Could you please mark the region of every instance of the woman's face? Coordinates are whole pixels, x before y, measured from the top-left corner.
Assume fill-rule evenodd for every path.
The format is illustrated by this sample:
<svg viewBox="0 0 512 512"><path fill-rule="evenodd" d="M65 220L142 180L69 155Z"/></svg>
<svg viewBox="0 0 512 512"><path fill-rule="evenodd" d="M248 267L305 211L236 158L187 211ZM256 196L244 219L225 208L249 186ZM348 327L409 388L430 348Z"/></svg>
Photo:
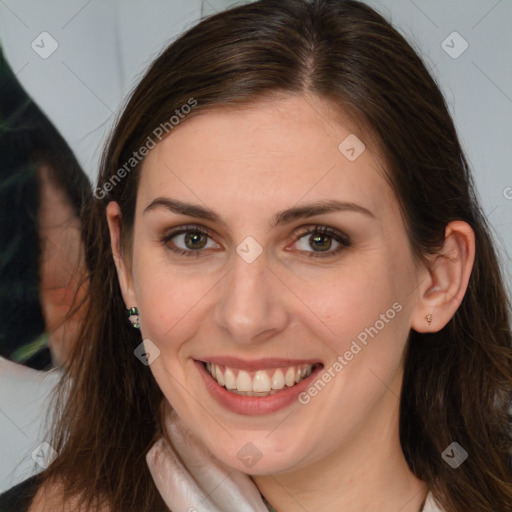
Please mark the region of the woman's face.
<svg viewBox="0 0 512 512"><path fill-rule="evenodd" d="M316 98L296 96L263 103L251 109L212 111L187 120L151 151L144 162L138 192L130 267L121 282L126 304L139 308L142 339L149 340L150 370L175 411L218 459L248 474L278 473L318 463L362 445L370 452L381 449L383 439L398 441L398 415L404 346L419 302L418 286L425 270L415 265L396 200L363 132L356 135L367 147L361 147L348 120L335 119L329 105ZM217 363L225 385L257 389L279 388L297 378L294 365L315 364L307 378L268 397L247 397L221 387L198 361ZM306 216L303 208L336 201L342 205ZM179 213L175 203L187 204L187 213Z"/></svg>
<svg viewBox="0 0 512 512"><path fill-rule="evenodd" d="M58 365L64 364L68 359L76 341L81 324L84 319L85 308L81 308L69 317L70 312L74 305L75 294L78 294L76 305L84 299L86 285L79 282L85 267L85 263L82 244L80 219L76 215L70 200L66 193L53 177L49 167L42 166L38 169L40 185L39 234L41 242L40 267L40 301L45 321L45 330L48 334L48 340L53 362Z"/></svg>

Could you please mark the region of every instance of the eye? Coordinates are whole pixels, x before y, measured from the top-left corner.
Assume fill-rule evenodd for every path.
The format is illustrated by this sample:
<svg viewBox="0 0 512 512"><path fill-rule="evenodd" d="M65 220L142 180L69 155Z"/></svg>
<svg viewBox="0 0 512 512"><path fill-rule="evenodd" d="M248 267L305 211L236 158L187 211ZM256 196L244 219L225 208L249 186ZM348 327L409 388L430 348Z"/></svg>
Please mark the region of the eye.
<svg viewBox="0 0 512 512"><path fill-rule="evenodd" d="M297 243L303 246L298 248L307 252L307 257L331 257L337 254L345 248L350 246L350 241L348 237L341 232L332 228L325 226L319 226L318 225L309 227L306 231L299 232ZM333 242L338 245L334 250L330 250L333 245ZM313 249L313 251L308 251L308 248Z"/></svg>
<svg viewBox="0 0 512 512"><path fill-rule="evenodd" d="M296 238L296 243L300 245L299 250L306 252L308 257L331 257L335 255L345 248L350 246L349 238L341 232L332 228L325 226L314 225L295 234ZM161 243L173 252L187 257L194 256L199 257L203 249L219 248L220 246L212 240L208 232L199 226L195 225L188 225L186 226L181 226L170 232L165 234L160 240ZM332 251L333 242L338 245ZM314 251L307 251L312 248Z"/></svg>
<svg viewBox="0 0 512 512"><path fill-rule="evenodd" d="M218 248L220 246L213 241L207 232L198 226L193 225L189 226L181 226L175 230L168 233L163 237L161 238L160 242L173 252L186 256L199 256L202 249ZM208 244L210 240L214 245L214 247Z"/></svg>

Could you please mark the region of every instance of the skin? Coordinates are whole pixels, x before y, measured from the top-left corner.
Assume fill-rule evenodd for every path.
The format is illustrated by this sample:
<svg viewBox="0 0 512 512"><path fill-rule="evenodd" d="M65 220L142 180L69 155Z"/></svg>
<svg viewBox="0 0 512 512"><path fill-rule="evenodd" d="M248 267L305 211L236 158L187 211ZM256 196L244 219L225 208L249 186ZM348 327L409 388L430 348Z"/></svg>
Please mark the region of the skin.
<svg viewBox="0 0 512 512"><path fill-rule="evenodd" d="M65 364L76 340L85 308L80 309L69 317L67 316L73 306L73 299L79 287L79 279L85 266L80 229L80 222L73 210L71 203L64 190L52 178L50 170L46 165L38 169L40 185L39 232L41 243L40 266L40 299L53 364L58 365ZM86 289L82 286L78 293L78 301L82 300Z"/></svg>
<svg viewBox="0 0 512 512"><path fill-rule="evenodd" d="M126 306L139 308L142 339L151 339L161 353L149 367L168 401L189 428L213 455L232 468L248 473L275 508L289 512L313 510L416 512L428 490L409 470L398 442L398 415L404 345L411 328L423 332L440 330L453 315L464 297L474 258L474 234L467 224L457 220L447 225L445 245L438 256L431 258L432 270L414 261L395 196L383 177L382 160L366 135L356 130L346 118L336 118L326 102L312 96L288 96L245 109L209 111L183 122L145 158L139 186L132 243L129 251L122 251L120 232L121 212L118 203L110 202L107 212L115 261ZM226 410L210 398L192 360L227 354L251 360L266 357L314 358L329 366L349 349L352 341L398 301L403 309L305 406L297 402L283 410L263 416L242 416ZM348 210L323 214L269 229L269 222L278 211L322 199L350 201L369 209L375 217ZM349 236L352 244L331 257L307 257L319 249L298 228L312 225L329 226ZM200 225L211 234L199 257L181 256L170 251L172 243L187 251L182 234L164 244L159 241L170 229L188 224ZM206 206L218 213L224 223L189 217L158 207L144 214L144 209L156 198L164 196ZM366 150L352 163L338 149L338 144L353 132L366 144ZM265 251L250 264L235 252L238 245L251 235ZM249 441L263 454L253 467L248 469L236 454ZM332 252L340 245L332 238ZM433 314L430 326L424 316Z"/></svg>

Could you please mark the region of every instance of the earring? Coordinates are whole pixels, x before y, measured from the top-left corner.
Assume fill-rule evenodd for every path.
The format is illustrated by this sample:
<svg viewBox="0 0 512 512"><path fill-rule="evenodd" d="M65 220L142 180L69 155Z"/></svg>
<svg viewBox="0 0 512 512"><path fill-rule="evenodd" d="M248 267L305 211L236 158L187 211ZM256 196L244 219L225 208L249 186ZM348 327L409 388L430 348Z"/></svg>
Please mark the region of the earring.
<svg viewBox="0 0 512 512"><path fill-rule="evenodd" d="M431 314L427 314L425 317L426 320L429 326L430 326L432 320L432 316Z"/></svg>
<svg viewBox="0 0 512 512"><path fill-rule="evenodd" d="M139 329L140 327L139 313L137 307L133 307L125 310L128 317L129 322L131 323L134 328ZM135 319L130 318L135 316Z"/></svg>

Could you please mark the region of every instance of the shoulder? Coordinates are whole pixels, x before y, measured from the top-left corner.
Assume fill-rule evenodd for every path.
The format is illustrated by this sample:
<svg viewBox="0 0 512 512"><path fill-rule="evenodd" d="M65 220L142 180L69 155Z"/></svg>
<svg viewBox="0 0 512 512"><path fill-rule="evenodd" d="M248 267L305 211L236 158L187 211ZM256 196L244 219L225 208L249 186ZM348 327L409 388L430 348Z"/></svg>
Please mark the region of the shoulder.
<svg viewBox="0 0 512 512"><path fill-rule="evenodd" d="M30 504L29 508L23 510L23 512L79 512L77 511L90 512L79 507L77 498L66 499L62 491L61 485L54 483L43 483L38 489ZM94 512L110 512L110 508L106 507L99 509L94 509Z"/></svg>
<svg viewBox="0 0 512 512"><path fill-rule="evenodd" d="M37 475L34 475L11 488L0 495L0 510L3 512L25 512L29 510L29 507L32 500L37 491L38 486Z"/></svg>

